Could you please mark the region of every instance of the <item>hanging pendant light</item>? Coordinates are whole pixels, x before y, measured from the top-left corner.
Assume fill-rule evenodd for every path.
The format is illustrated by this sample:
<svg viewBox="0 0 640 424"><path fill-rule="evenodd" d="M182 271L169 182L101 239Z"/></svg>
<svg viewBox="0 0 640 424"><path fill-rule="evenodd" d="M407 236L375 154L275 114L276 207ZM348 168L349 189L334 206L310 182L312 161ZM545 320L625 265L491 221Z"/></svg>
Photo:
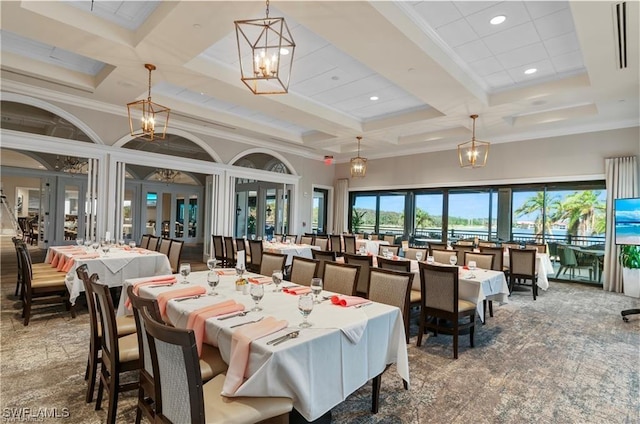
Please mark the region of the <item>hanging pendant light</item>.
<svg viewBox="0 0 640 424"><path fill-rule="evenodd" d="M366 175L367 163L367 159L360 156L360 143L362 138L363 137L359 136L355 138L357 138L358 142L358 152L357 157L350 159L350 165L351 177L356 178L361 178Z"/></svg>
<svg viewBox="0 0 640 424"><path fill-rule="evenodd" d="M476 140L475 135L475 123L478 115L470 115L473 121L472 137L470 141L458 145L458 154L460 166L463 168L475 168L484 167L487 161L490 143L485 141Z"/></svg>
<svg viewBox="0 0 640 424"><path fill-rule="evenodd" d="M269 18L269 0L266 0L266 17L261 19L242 20L234 21L236 33L242 82L255 94L283 94L288 92L295 47L295 43L283 17Z"/></svg>
<svg viewBox="0 0 640 424"><path fill-rule="evenodd" d="M168 124L170 109L164 106L152 102L151 97L151 72L157 68L152 64L145 64L145 68L149 71L148 90L148 98L127 104L131 136L153 141L156 139L165 139Z"/></svg>

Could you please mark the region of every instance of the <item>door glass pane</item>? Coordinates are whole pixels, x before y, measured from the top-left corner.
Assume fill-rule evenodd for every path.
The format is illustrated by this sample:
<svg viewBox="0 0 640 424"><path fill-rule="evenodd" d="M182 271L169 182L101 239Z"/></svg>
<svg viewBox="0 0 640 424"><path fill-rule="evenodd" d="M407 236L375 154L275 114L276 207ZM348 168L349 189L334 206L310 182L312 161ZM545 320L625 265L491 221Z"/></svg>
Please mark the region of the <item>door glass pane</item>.
<svg viewBox="0 0 640 424"><path fill-rule="evenodd" d="M133 226L134 222L133 217L133 212L132 208L134 192L132 189L126 189L124 195L123 212L122 210L123 219L122 238L127 242L131 240L133 236Z"/></svg>
<svg viewBox="0 0 640 424"><path fill-rule="evenodd" d="M185 204L185 194L178 194L176 197L176 220L174 224L174 238L184 238L184 224L186 220L188 223L188 208Z"/></svg>
<svg viewBox="0 0 640 424"><path fill-rule="evenodd" d="M406 197L403 195L380 195L379 220L379 233L384 234L391 234L400 235L404 234L405 208L405 201Z"/></svg>
<svg viewBox="0 0 640 424"><path fill-rule="evenodd" d="M196 237L197 233L197 228L198 206L198 198L197 194L192 194L189 198L189 207L188 212L189 210L188 225L188 232L187 237Z"/></svg>
<svg viewBox="0 0 640 424"><path fill-rule="evenodd" d="M74 240L77 238L78 230L79 204L79 197L80 187L73 185L66 185L64 191L65 195L64 200L64 240Z"/></svg>
<svg viewBox="0 0 640 424"><path fill-rule="evenodd" d="M266 189L265 214L265 235L268 239L273 236L275 232L275 228L277 212L276 207L276 189Z"/></svg>
<svg viewBox="0 0 640 424"><path fill-rule="evenodd" d="M257 191L253 190L248 191L247 203L248 207L247 216L247 236L252 239L256 238L262 234L257 232Z"/></svg>
<svg viewBox="0 0 640 424"><path fill-rule="evenodd" d="M442 241L442 226L443 194L437 193L435 194L417 194L415 197L415 216L414 235L415 233L414 244L422 246L426 246L429 241Z"/></svg>
<svg viewBox="0 0 640 424"><path fill-rule="evenodd" d="M512 234L511 238L513 241L528 242L542 241L543 231L543 223L545 200L545 193L541 190L528 190L526 191L514 191L512 197ZM551 208L554 209L558 199L555 195L547 199ZM548 227L548 233L553 233L551 220L547 220L544 225Z"/></svg>
<svg viewBox="0 0 640 424"><path fill-rule="evenodd" d="M449 197L448 224L447 232L449 241L453 242L464 239L473 239L477 237L485 240L489 240L489 215L490 193L486 191L466 191L464 192L450 192Z"/></svg>
<svg viewBox="0 0 640 424"><path fill-rule="evenodd" d="M312 232L321 233L319 234L326 233L327 211L327 195L328 191L321 189L314 189L313 196L313 207Z"/></svg>
<svg viewBox="0 0 640 424"><path fill-rule="evenodd" d="M154 192L148 192L146 198L146 217L145 234L155 235L156 233L157 205L157 201L158 195Z"/></svg>
<svg viewBox="0 0 640 424"><path fill-rule="evenodd" d="M354 198L353 210L351 220L351 231L354 233L375 233L376 217L376 196L362 196L356 195Z"/></svg>

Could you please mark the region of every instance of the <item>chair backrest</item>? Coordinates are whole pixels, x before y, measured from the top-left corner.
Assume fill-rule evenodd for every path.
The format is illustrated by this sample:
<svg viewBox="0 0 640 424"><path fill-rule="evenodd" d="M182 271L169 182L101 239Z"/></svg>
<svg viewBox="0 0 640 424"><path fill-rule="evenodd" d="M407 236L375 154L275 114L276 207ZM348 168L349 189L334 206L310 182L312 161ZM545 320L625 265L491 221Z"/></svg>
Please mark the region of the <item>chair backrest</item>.
<svg viewBox="0 0 640 424"><path fill-rule="evenodd" d="M396 236L397 235L391 234L385 234L382 239L383 240L389 242L389 244L393 245L395 244Z"/></svg>
<svg viewBox="0 0 640 424"><path fill-rule="evenodd" d="M153 251L157 251L159 246L160 240L161 239L155 236L150 236L149 238L149 242L147 248L149 250Z"/></svg>
<svg viewBox="0 0 640 424"><path fill-rule="evenodd" d="M349 264L358 265L360 266L360 271L358 281L356 288L356 292L368 294L369 289L369 277L370 271L373 265L373 256L365 255L358 255L346 253L344 255L345 263Z"/></svg>
<svg viewBox="0 0 640 424"><path fill-rule="evenodd" d="M457 253L457 264L460 265L464 264L465 258L465 252L473 252L474 248L473 245L462 245L456 244L458 245L453 246Z"/></svg>
<svg viewBox="0 0 640 424"><path fill-rule="evenodd" d="M382 245L382 243L379 247L378 254L382 256L384 251L387 250L392 254L397 256L399 252L400 247L402 246L398 245Z"/></svg>
<svg viewBox="0 0 640 424"><path fill-rule="evenodd" d="M493 268L494 255L489 253L465 252L464 265L469 265L469 261L476 261L476 267L482 269L488 270L492 270Z"/></svg>
<svg viewBox="0 0 640 424"><path fill-rule="evenodd" d="M356 252L356 237L353 235L343 235L344 249L344 253L355 254Z"/></svg>
<svg viewBox="0 0 640 424"><path fill-rule="evenodd" d="M456 257L458 256L458 252L455 250L443 250L433 249L431 253L431 254L434 258L434 262L436 262L442 264L450 264L449 260L452 255L456 255Z"/></svg>
<svg viewBox="0 0 640 424"><path fill-rule="evenodd" d="M272 238L272 241L277 242L282 242L283 240L284 235L282 234L274 234Z"/></svg>
<svg viewBox="0 0 640 424"><path fill-rule="evenodd" d="M140 371L148 373L148 378L153 382L153 367L151 358L151 354L148 343L148 339L146 335L145 322L140 315L140 311L146 309L150 316L158 322L163 322L161 316L157 300L152 298L143 298L135 294L132 286L127 286L127 294L130 299L137 332L136 332L138 341L139 355L141 362Z"/></svg>
<svg viewBox="0 0 640 424"><path fill-rule="evenodd" d="M519 249L509 248L510 276L525 276L533 278L535 275L535 263L537 250L529 249Z"/></svg>
<svg viewBox="0 0 640 424"><path fill-rule="evenodd" d="M342 239L341 235L337 234L339 235L330 235L330 242L331 240L330 246L330 250L335 252L337 253L341 253L343 252L342 243Z"/></svg>
<svg viewBox="0 0 640 424"><path fill-rule="evenodd" d="M436 250L445 250L447 247L447 243L441 242L428 242L429 250L431 252L435 249ZM432 255L433 257L433 253L431 253L431 257Z"/></svg>
<svg viewBox="0 0 640 424"><path fill-rule="evenodd" d="M294 256L292 262L290 274L290 281L296 284L310 286L312 278L316 277L318 267L320 263L320 260L306 258L297 256Z"/></svg>
<svg viewBox="0 0 640 424"><path fill-rule="evenodd" d="M259 270L261 265L263 250L263 245L261 240L249 240L249 247L251 259L251 263L255 270Z"/></svg>
<svg viewBox="0 0 640 424"><path fill-rule="evenodd" d="M525 243L525 248L534 248L536 249L538 253L547 253L547 245L545 244L527 243L526 245Z"/></svg>
<svg viewBox="0 0 640 424"><path fill-rule="evenodd" d="M397 307L401 310L405 325L405 334L409 334L410 296L410 291L414 277L414 273L408 273L382 269L378 268L372 268L370 274L368 286L369 287L368 298L373 301Z"/></svg>
<svg viewBox="0 0 640 424"><path fill-rule="evenodd" d="M521 245L520 243L512 242L505 242L507 243L502 243L501 247L504 249L519 249Z"/></svg>
<svg viewBox="0 0 640 424"><path fill-rule="evenodd" d="M212 235L212 240L214 251L214 258L220 261L223 261L225 257L224 248L224 244L223 237L219 235Z"/></svg>
<svg viewBox="0 0 640 424"><path fill-rule="evenodd" d="M478 247L482 248L485 247L497 247L497 243L493 242L485 241L481 241L478 243Z"/></svg>
<svg viewBox="0 0 640 424"><path fill-rule="evenodd" d="M422 254L421 260L426 260L428 249L426 248L408 248L406 252L405 253L405 258L408 259L417 260L416 253L421 252Z"/></svg>
<svg viewBox="0 0 640 424"><path fill-rule="evenodd" d="M146 234L145 234L143 235L142 235L139 247L146 249L148 248L149 243L150 239L150 235Z"/></svg>
<svg viewBox="0 0 640 424"><path fill-rule="evenodd" d="M88 281L89 290L88 295L94 295L96 300L97 320L100 324L102 331L101 343L102 357L102 364L111 364L114 368L119 361L119 350L115 312L111 296L108 285L99 284L97 274L93 274Z"/></svg>
<svg viewBox="0 0 640 424"><path fill-rule="evenodd" d="M205 422L201 372L193 330L186 330L167 326L153 319L147 309L140 309L140 315L144 322L153 367L156 417L162 422L179 423L192 423L199 424Z"/></svg>
<svg viewBox="0 0 640 424"><path fill-rule="evenodd" d="M335 252L324 251L320 250L312 249L312 254L313 258L319 260L320 262L317 272L316 277L323 278L324 274L324 262L329 261L335 261L336 257Z"/></svg>
<svg viewBox="0 0 640 424"><path fill-rule="evenodd" d="M356 284L357 284L360 271L360 265L345 264L328 261L324 263L323 282L323 287L325 290L337 293L354 296L356 293Z"/></svg>
<svg viewBox="0 0 640 424"><path fill-rule="evenodd" d="M458 314L458 267L433 265L421 262L419 262L419 269L421 282L422 306L425 311L430 308L454 313Z"/></svg>
<svg viewBox="0 0 640 424"><path fill-rule="evenodd" d="M235 251L234 241L233 237L224 237L224 243L225 259L229 263L234 263L236 258Z"/></svg>
<svg viewBox="0 0 640 424"><path fill-rule="evenodd" d="M502 247L488 247L480 246L480 253L492 254L494 257L492 269L498 271L503 271L504 267L503 266L504 255Z"/></svg>
<svg viewBox="0 0 640 424"><path fill-rule="evenodd" d="M300 239L300 244L313 245L314 245L314 237L312 236L303 235Z"/></svg>
<svg viewBox="0 0 640 424"><path fill-rule="evenodd" d="M90 333L90 345L95 347L96 349L100 349L100 339L98 327L98 312L96 306L96 299L90 284L90 278L87 264L82 264L76 268L76 275L82 282L85 292L85 296L89 315Z"/></svg>
<svg viewBox="0 0 640 424"><path fill-rule="evenodd" d="M172 240L169 251L168 257L173 274L178 272L178 267L180 262L181 254L184 244L184 240Z"/></svg>
<svg viewBox="0 0 640 424"><path fill-rule="evenodd" d="M384 269L399 271L406 272L411 272L411 261L402 259L398 260L388 259L378 255L377 259L378 267Z"/></svg>
<svg viewBox="0 0 640 424"><path fill-rule="evenodd" d="M158 248L158 252L164 254L168 256L172 242L172 240L167 238L162 238L161 240L160 238L160 243Z"/></svg>
<svg viewBox="0 0 640 424"><path fill-rule="evenodd" d="M560 264L564 266L577 266L577 259L574 250L564 245L558 245L558 252Z"/></svg>
<svg viewBox="0 0 640 424"><path fill-rule="evenodd" d="M243 238L236 238L235 241L235 246L236 252L243 251L247 250L246 249L245 239Z"/></svg>
<svg viewBox="0 0 640 424"><path fill-rule="evenodd" d="M456 242L453 247L457 249L457 246L473 246L474 242L470 240L460 240Z"/></svg>
<svg viewBox="0 0 640 424"><path fill-rule="evenodd" d="M267 252L263 252L262 255L261 264L259 272L261 275L271 276L273 271L278 270L283 271L287 255L283 254L273 253Z"/></svg>
<svg viewBox="0 0 640 424"><path fill-rule="evenodd" d="M328 250L328 238L324 237L322 237L317 236L314 240L314 244L315 246L319 246L321 250L326 251Z"/></svg>
<svg viewBox="0 0 640 424"><path fill-rule="evenodd" d="M285 238L287 240L291 242L289 243L296 244L297 244L298 240L298 235L292 234L287 234Z"/></svg>

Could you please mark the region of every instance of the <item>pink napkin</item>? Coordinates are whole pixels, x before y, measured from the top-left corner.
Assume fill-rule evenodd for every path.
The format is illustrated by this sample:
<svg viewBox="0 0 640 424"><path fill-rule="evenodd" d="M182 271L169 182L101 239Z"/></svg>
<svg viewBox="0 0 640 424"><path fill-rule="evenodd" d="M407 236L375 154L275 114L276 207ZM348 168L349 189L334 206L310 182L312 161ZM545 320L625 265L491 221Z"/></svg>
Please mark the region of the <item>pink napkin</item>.
<svg viewBox="0 0 640 424"><path fill-rule="evenodd" d="M173 275L168 275L166 276L158 276L147 279L137 282L133 284L133 288L134 294L138 295L140 288L145 286L152 285L171 285L177 283L177 278ZM131 302L128 297L125 301L125 307L129 310L131 306Z"/></svg>
<svg viewBox="0 0 640 424"><path fill-rule="evenodd" d="M195 330L194 331L198 353L199 357L202 352L202 345L204 336L205 322L208 318L232 313L242 311L245 309L244 305L238 303L233 300L227 300L192 311L189 315L186 328Z"/></svg>
<svg viewBox="0 0 640 424"><path fill-rule="evenodd" d="M272 278L270 277L258 277L256 278L248 278L248 280L250 283L259 284L267 284L272 282Z"/></svg>
<svg viewBox="0 0 640 424"><path fill-rule="evenodd" d="M311 288L310 287L302 286L298 286L296 287L286 288L282 291L289 294L298 295L309 293L311 292Z"/></svg>
<svg viewBox="0 0 640 424"><path fill-rule="evenodd" d="M204 294L206 293L206 289L202 286L191 286L183 288L169 291L159 294L157 298L158 302L159 309L163 317L166 316L166 306L169 300L176 298L186 297Z"/></svg>
<svg viewBox="0 0 640 424"><path fill-rule="evenodd" d="M237 390L243 383L248 364L250 352L250 345L253 340L260 338L281 330L288 326L288 322L284 320L279 321L272 317L267 317L261 321L253 324L246 325L237 329L232 335L231 350L229 365L223 387L222 394L228 396L234 395Z"/></svg>
<svg viewBox="0 0 640 424"><path fill-rule="evenodd" d="M354 306L360 304L366 303L370 303L372 301L356 296L336 295L331 297L331 302L335 305L339 305L345 307Z"/></svg>
<svg viewBox="0 0 640 424"><path fill-rule="evenodd" d="M51 262L51 267L56 268L60 259L61 254L57 252L54 252L53 254L53 258Z"/></svg>
<svg viewBox="0 0 640 424"><path fill-rule="evenodd" d="M71 270L75 262L75 259L90 259L97 258L100 256L97 252L93 254L75 255L66 262L62 268L58 268L59 271L68 272Z"/></svg>
<svg viewBox="0 0 640 424"><path fill-rule="evenodd" d="M221 276L225 276L236 275L236 274L235 270L220 270L216 271L216 273Z"/></svg>

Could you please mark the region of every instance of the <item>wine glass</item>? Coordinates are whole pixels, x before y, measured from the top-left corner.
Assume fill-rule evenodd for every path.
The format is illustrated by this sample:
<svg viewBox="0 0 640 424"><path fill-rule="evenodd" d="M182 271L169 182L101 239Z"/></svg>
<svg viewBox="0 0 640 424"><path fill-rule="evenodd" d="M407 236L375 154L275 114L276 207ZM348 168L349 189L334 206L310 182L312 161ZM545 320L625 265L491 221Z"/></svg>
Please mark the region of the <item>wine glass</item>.
<svg viewBox="0 0 640 424"><path fill-rule="evenodd" d="M457 255L451 255L449 259L450 264L453 266L455 266L457 262Z"/></svg>
<svg viewBox="0 0 640 424"><path fill-rule="evenodd" d="M235 269L237 277L240 278L242 278L245 271L245 269L244 265L240 264L241 265L236 265Z"/></svg>
<svg viewBox="0 0 640 424"><path fill-rule="evenodd" d="M121 248L125 246L125 240L123 239L119 239L118 242L118 246Z"/></svg>
<svg viewBox="0 0 640 424"><path fill-rule="evenodd" d="M215 288L218 286L220 279L219 275L214 271L212 270L208 272L207 277L207 281L208 285L212 288L212 290L209 294L210 296L214 296L218 294L215 292Z"/></svg>
<svg viewBox="0 0 640 424"><path fill-rule="evenodd" d="M426 261L429 264L433 264L434 262L434 257L430 255L428 255Z"/></svg>
<svg viewBox="0 0 640 424"><path fill-rule="evenodd" d="M421 261L422 259L422 253L421 251L417 251L416 254L416 259L417 261Z"/></svg>
<svg viewBox="0 0 640 424"><path fill-rule="evenodd" d="M81 238L77 238L76 241L77 246L82 246L84 242L85 241Z"/></svg>
<svg viewBox="0 0 640 424"><path fill-rule="evenodd" d="M389 256L389 250L387 248L383 248L383 256L384 258L388 258Z"/></svg>
<svg viewBox="0 0 640 424"><path fill-rule="evenodd" d="M314 303L313 298L311 294L307 293L299 296L298 303L298 308L303 317L303 322L298 326L301 328L307 328L313 325L307 321L308 315L312 312Z"/></svg>
<svg viewBox="0 0 640 424"><path fill-rule="evenodd" d="M104 254L105 258L109 252L110 248L110 244L108 243L104 243L103 245L102 243L101 249Z"/></svg>
<svg viewBox="0 0 640 424"><path fill-rule="evenodd" d="M281 270L274 270L272 273L272 278L273 282L276 287L273 292L280 292L281 290L278 285L282 282L283 276L283 274Z"/></svg>
<svg viewBox="0 0 640 424"><path fill-rule="evenodd" d="M318 297L321 293L323 289L323 282L322 278L312 278L310 287L315 297L314 303L319 304L320 302L318 298Z"/></svg>
<svg viewBox="0 0 640 424"><path fill-rule="evenodd" d="M97 241L93 241L91 245L91 247L95 253L96 251L97 253L97 249L101 246L100 245Z"/></svg>
<svg viewBox="0 0 640 424"><path fill-rule="evenodd" d="M129 247L132 249L136 247L136 242L134 241L130 241L129 243Z"/></svg>
<svg viewBox="0 0 640 424"><path fill-rule="evenodd" d="M254 283L250 284L250 294L252 298L252 299L255 303L255 307L250 310L252 311L262 311L262 309L259 305L260 300L263 298L264 294L264 286L261 284L257 284Z"/></svg>
<svg viewBox="0 0 640 424"><path fill-rule="evenodd" d="M189 263L181 263L179 269L180 274L183 278L182 284L188 284L187 277L190 273L191 272L191 268Z"/></svg>
<svg viewBox="0 0 640 424"><path fill-rule="evenodd" d="M217 267L218 260L214 257L212 257L207 260L207 266L210 271Z"/></svg>
<svg viewBox="0 0 640 424"><path fill-rule="evenodd" d="M359 248L359 254L361 255L365 255L366 253L366 249L364 245L361 245Z"/></svg>

